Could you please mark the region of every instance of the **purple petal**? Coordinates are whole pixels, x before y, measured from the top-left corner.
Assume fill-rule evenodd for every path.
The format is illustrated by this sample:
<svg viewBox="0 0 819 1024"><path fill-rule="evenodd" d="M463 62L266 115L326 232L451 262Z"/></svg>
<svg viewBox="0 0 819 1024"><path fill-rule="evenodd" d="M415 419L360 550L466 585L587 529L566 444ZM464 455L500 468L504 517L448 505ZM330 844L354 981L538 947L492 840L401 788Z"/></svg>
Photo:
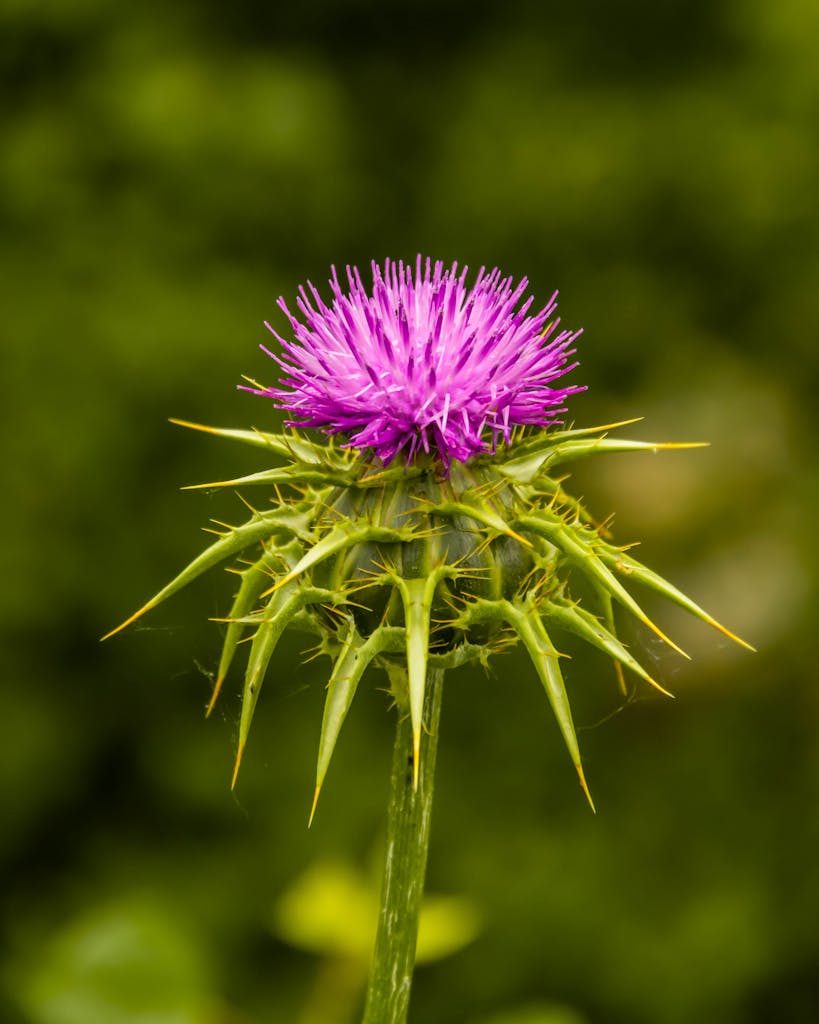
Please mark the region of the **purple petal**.
<svg viewBox="0 0 819 1024"><path fill-rule="evenodd" d="M347 293L333 267L329 307L311 282L298 290L295 316L281 297L278 303L290 323L296 341L286 340L266 324L287 355L287 362L264 348L286 373L277 388L247 390L273 398L277 406L293 414L292 424L346 435L347 446L370 449L386 464L401 453L410 462L419 451L437 450L446 472L453 458L462 461L494 449L500 437L508 443L515 424L549 427L563 411L567 397L585 389L574 384L555 389L551 383L576 367L572 345L581 332L557 331L556 291L540 311L532 314L533 296L526 296L527 279L516 284L496 268L488 273L481 267L471 291L466 288L467 269L418 257L413 265L387 259L382 268L372 263L373 287L368 295L356 267L346 267Z"/></svg>

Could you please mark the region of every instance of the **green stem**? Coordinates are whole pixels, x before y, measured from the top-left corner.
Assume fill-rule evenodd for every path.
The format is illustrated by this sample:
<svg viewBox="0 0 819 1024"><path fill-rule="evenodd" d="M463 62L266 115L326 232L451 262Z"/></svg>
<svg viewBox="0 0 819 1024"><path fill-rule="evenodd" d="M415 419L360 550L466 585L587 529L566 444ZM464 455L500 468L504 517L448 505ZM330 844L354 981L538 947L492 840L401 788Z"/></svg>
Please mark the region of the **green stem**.
<svg viewBox="0 0 819 1024"><path fill-rule="evenodd" d="M390 787L386 857L378 929L367 995L363 1024L405 1024L407 1018L428 849L436 754L444 671L429 668L424 705L420 767L417 790L413 786L413 746L412 723L408 714L399 717L394 748Z"/></svg>

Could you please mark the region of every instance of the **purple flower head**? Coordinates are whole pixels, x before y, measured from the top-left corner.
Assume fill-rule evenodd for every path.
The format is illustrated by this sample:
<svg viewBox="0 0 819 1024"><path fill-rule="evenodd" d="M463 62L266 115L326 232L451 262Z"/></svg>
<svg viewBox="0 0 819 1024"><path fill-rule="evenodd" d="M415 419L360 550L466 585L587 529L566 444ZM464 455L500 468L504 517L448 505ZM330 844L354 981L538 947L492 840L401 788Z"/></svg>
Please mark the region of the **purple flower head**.
<svg viewBox="0 0 819 1024"><path fill-rule="evenodd" d="M357 268L347 267L348 292L344 290L333 267L331 281L332 305L328 307L312 284L299 288L298 316L291 313L282 297L278 303L291 323L296 341L287 341L266 323L285 351L283 359L261 346L286 372L278 387L246 389L270 397L293 416L288 425L312 427L347 436L346 446L371 450L386 464L402 452L410 462L419 451L438 453L444 465L495 449L500 437L509 444L514 425L548 426L556 420L568 395L585 389L580 386L551 387L552 383L578 364L568 362L580 331L557 330L556 293L538 313L530 314L533 297L523 298L529 281L524 278L515 287L512 278L481 268L471 289L466 288L467 268L449 267L418 257L414 267L386 259L383 270L374 262L372 292L366 291Z"/></svg>

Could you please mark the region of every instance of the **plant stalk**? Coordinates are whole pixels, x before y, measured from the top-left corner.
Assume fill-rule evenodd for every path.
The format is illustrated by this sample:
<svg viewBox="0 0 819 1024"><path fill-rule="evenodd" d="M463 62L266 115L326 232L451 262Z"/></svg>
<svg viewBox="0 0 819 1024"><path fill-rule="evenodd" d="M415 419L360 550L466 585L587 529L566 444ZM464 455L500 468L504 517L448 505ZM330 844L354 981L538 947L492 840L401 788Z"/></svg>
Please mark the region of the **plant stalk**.
<svg viewBox="0 0 819 1024"><path fill-rule="evenodd" d="M424 707L420 765L417 789L413 787L413 759L412 724L408 714L399 717L393 754L388 811L386 855L379 922L362 1024L406 1024L415 958L419 917L423 894L428 849L436 756L444 671L428 668Z"/></svg>

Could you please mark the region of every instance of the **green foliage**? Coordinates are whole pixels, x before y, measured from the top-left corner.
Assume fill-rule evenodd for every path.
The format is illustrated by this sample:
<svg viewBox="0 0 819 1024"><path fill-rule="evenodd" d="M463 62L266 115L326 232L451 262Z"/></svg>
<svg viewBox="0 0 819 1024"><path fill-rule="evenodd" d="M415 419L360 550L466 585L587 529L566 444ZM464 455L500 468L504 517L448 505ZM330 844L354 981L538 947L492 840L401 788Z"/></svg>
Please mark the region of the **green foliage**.
<svg viewBox="0 0 819 1024"><path fill-rule="evenodd" d="M379 903L380 877L367 875L344 862L321 860L308 867L282 895L271 919L273 931L293 946L320 956L336 956L356 960L359 966L362 992L365 983L373 946ZM421 913L417 958L420 964L452 955L475 939L479 929L479 916L474 906L463 897L426 896Z"/></svg>
<svg viewBox="0 0 819 1024"><path fill-rule="evenodd" d="M215 1019L216 997L211 992L198 945L161 906L153 906L149 895L137 893L126 902L90 909L52 935L41 950L37 961L24 972L19 986L21 1000L33 1024L156 1024L207 1024Z"/></svg>

